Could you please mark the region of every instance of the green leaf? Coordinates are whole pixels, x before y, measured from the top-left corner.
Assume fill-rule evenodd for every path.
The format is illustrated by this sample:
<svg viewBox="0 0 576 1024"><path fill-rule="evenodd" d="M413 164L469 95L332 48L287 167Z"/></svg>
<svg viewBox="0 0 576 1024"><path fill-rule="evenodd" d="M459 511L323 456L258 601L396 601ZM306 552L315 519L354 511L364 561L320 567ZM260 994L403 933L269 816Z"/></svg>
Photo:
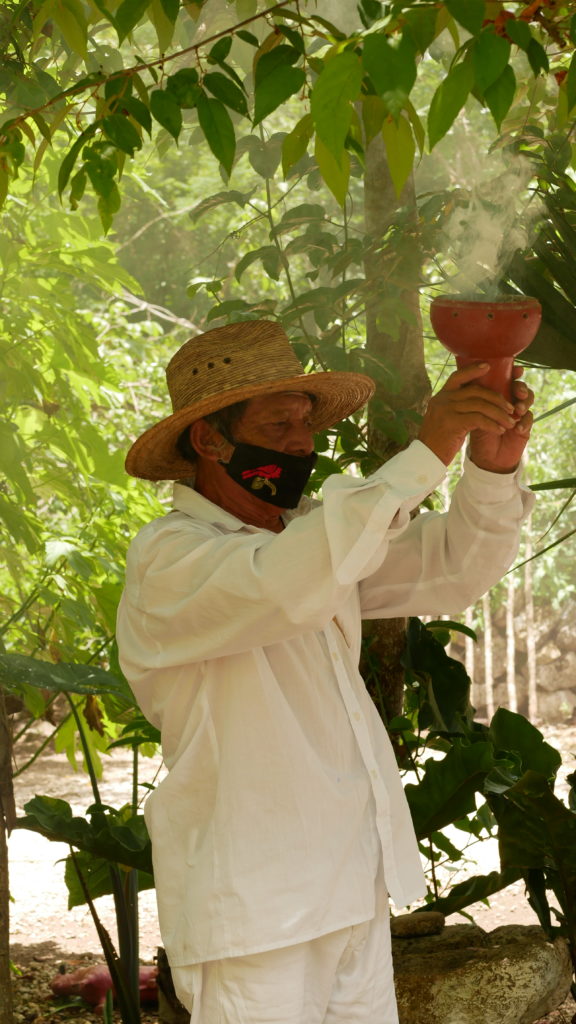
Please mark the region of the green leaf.
<svg viewBox="0 0 576 1024"><path fill-rule="evenodd" d="M549 71L549 62L546 52L540 43L536 39L532 37L526 52L534 75L536 76L542 71L546 73Z"/></svg>
<svg viewBox="0 0 576 1024"><path fill-rule="evenodd" d="M524 21L519 20L515 18L511 18L506 23L506 33L512 41L514 43L523 50L527 51L533 37L528 24Z"/></svg>
<svg viewBox="0 0 576 1024"><path fill-rule="evenodd" d="M84 694L112 694L125 700L129 697L131 707L134 702L126 683L104 670L94 666L59 662L55 664L23 655L11 654L0 654L0 682L8 689L12 691L21 684L59 692L70 692Z"/></svg>
<svg viewBox="0 0 576 1024"><path fill-rule="evenodd" d="M500 872L495 870L487 875L477 875L467 879L451 888L447 896L437 899L421 908L422 911L438 911L448 916L476 903L489 898L515 882L523 876L520 868L510 868Z"/></svg>
<svg viewBox="0 0 576 1024"><path fill-rule="evenodd" d="M384 101L381 97L372 94L362 95L362 118L365 134L367 144L379 134L385 119L388 115L388 110Z"/></svg>
<svg viewBox="0 0 576 1024"><path fill-rule="evenodd" d="M222 164L229 176L233 165L236 145L234 127L227 109L219 100L208 98L205 93L201 93L197 102L198 117L200 126L211 150L218 161Z"/></svg>
<svg viewBox="0 0 576 1024"><path fill-rule="evenodd" d="M176 141L178 139L182 126L182 113L178 102L173 93L165 90L154 90L150 96L150 108L152 115L159 124L168 131Z"/></svg>
<svg viewBox="0 0 576 1024"><path fill-rule="evenodd" d="M193 68L183 68L169 76L166 82L166 90L174 97L181 108L195 108L201 90L197 71Z"/></svg>
<svg viewBox="0 0 576 1024"><path fill-rule="evenodd" d="M220 64L225 61L229 55L232 45L232 36L225 36L216 42L210 50L208 54L208 62L212 64Z"/></svg>
<svg viewBox="0 0 576 1024"><path fill-rule="evenodd" d="M195 221L211 210L221 205L228 203L233 202L243 208L252 196L254 191L253 188L250 192L242 193L236 190L221 191L203 200L192 209L189 215L191 220Z"/></svg>
<svg viewBox="0 0 576 1024"><path fill-rule="evenodd" d="M86 143L96 132L100 126L99 122L92 122L78 137L64 158L60 167L58 177L58 189L60 198L66 186L79 153Z"/></svg>
<svg viewBox="0 0 576 1024"><path fill-rule="evenodd" d="M63 0L52 9L51 15L58 26L67 45L72 51L78 53L82 57L86 56L87 38L87 24L82 3L78 0Z"/></svg>
<svg viewBox="0 0 576 1024"><path fill-rule="evenodd" d="M246 253L238 263L235 269L235 277L239 282L244 271L256 261L260 259L268 276L275 280L279 280L280 278L283 265L281 255L277 247L273 245L269 245Z"/></svg>
<svg viewBox="0 0 576 1024"><path fill-rule="evenodd" d="M299 59L300 55L292 46L280 45L260 57L256 66L255 77L254 125L258 124L292 95L299 91L305 83L306 78L304 70L291 66Z"/></svg>
<svg viewBox="0 0 576 1024"><path fill-rule="evenodd" d="M305 114L297 123L290 133L285 136L282 146L282 167L285 178L289 170L303 157L307 150L308 145L314 131L314 126L313 119L311 114Z"/></svg>
<svg viewBox="0 0 576 1024"><path fill-rule="evenodd" d="M484 779L494 764L492 743L480 741L468 746L455 744L442 761L427 760L425 772L418 785L408 784L405 789L417 837L423 838L465 816L475 810L475 793L481 792Z"/></svg>
<svg viewBox="0 0 576 1024"><path fill-rule="evenodd" d="M104 118L102 124L103 129L105 134L116 147L127 154L132 157L136 151L142 147L142 140L137 130L130 122L127 117L119 113L115 113Z"/></svg>
<svg viewBox="0 0 576 1024"><path fill-rule="evenodd" d="M248 108L245 95L240 88L225 75L220 72L206 73L203 79L203 86L229 108L241 114L248 118Z"/></svg>
<svg viewBox="0 0 576 1024"><path fill-rule="evenodd" d="M389 170L396 193L398 198L412 171L416 147L410 124L406 118L400 116L397 122L391 117L387 118L382 127L382 133L385 145Z"/></svg>
<svg viewBox="0 0 576 1024"><path fill-rule="evenodd" d="M482 27L485 14L485 4L484 0L445 0L445 5L452 16L460 25L473 35L479 32Z"/></svg>
<svg viewBox="0 0 576 1024"><path fill-rule="evenodd" d="M155 29L158 42L158 47L161 54L165 54L172 43L175 29L175 22L166 14L164 6L163 0L151 0L149 11L149 18Z"/></svg>
<svg viewBox="0 0 576 1024"><path fill-rule="evenodd" d="M118 34L120 44L143 17L150 4L150 0L123 0L116 11L115 20L116 29Z"/></svg>
<svg viewBox="0 0 576 1024"><path fill-rule="evenodd" d="M520 756L523 771L533 770L548 778L554 778L562 761L560 753L544 740L542 733L525 718L521 715L501 707L492 718L489 729L490 735L496 751L515 752Z"/></svg>
<svg viewBox="0 0 576 1024"><path fill-rule="evenodd" d="M568 113L569 115L576 104L576 51L572 56L566 79L566 89Z"/></svg>
<svg viewBox="0 0 576 1024"><path fill-rule="evenodd" d="M569 29L569 33L570 39L572 43L576 44L576 14L574 14L571 19Z"/></svg>
<svg viewBox="0 0 576 1024"><path fill-rule="evenodd" d="M128 97L122 100L122 107L130 114L132 118L146 130L150 136L152 129L152 121L149 107L139 99L135 97Z"/></svg>
<svg viewBox="0 0 576 1024"><path fill-rule="evenodd" d="M362 65L357 55L350 51L345 51L327 61L313 88L311 98L311 111L317 135L339 164L341 160L341 155L352 116L353 109L351 102L358 98L362 81Z"/></svg>
<svg viewBox="0 0 576 1024"><path fill-rule="evenodd" d="M512 104L516 91L516 78L513 70L511 66L507 65L503 73L485 92L484 96L486 104L490 110L498 130L500 130L501 125Z"/></svg>
<svg viewBox="0 0 576 1024"><path fill-rule="evenodd" d="M416 48L410 35L404 33L397 43L380 34L372 34L365 39L363 53L363 63L377 92L386 99L387 94L399 93L404 96L408 96L415 82L417 73L416 64Z"/></svg>
<svg viewBox="0 0 576 1024"><path fill-rule="evenodd" d="M404 18L419 53L424 54L437 35L437 31L438 11L434 8L425 8L421 9L414 9L405 11Z"/></svg>
<svg viewBox="0 0 576 1024"><path fill-rule="evenodd" d="M78 874L75 864L79 867L91 898L95 899L103 895L113 894L115 889L110 870L110 860L96 857L92 854L81 850L76 853L74 859L70 855L66 858L64 878L68 893L68 910L72 909L77 906L85 905L86 901L84 890L79 881ZM138 870L138 891L140 892L154 888L154 879L151 873Z"/></svg>
<svg viewBox="0 0 576 1024"><path fill-rule="evenodd" d="M315 147L315 156L322 178L340 205L344 206L347 195L350 172L349 156L346 150L342 150L340 160L337 160L331 150L327 148L322 139L317 136Z"/></svg>
<svg viewBox="0 0 576 1024"><path fill-rule="evenodd" d="M473 67L471 61L465 61L454 66L437 89L431 101L428 116L428 131L430 150L447 133L465 103L473 84L474 76Z"/></svg>
<svg viewBox="0 0 576 1024"><path fill-rule="evenodd" d="M173 23L176 21L180 8L180 0L160 0L163 11L167 18Z"/></svg>
<svg viewBox="0 0 576 1024"><path fill-rule="evenodd" d="M493 31L488 29L482 32L474 42L472 59L473 60L475 84L479 91L484 95L487 89L500 78L509 62L511 48L510 43Z"/></svg>

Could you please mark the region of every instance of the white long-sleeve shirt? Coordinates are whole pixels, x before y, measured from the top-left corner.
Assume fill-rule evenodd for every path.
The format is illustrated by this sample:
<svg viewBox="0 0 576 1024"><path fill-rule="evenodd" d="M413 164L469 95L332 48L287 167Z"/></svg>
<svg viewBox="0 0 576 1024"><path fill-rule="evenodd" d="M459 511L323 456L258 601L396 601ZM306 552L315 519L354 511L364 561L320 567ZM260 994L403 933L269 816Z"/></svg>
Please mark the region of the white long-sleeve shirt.
<svg viewBox="0 0 576 1024"><path fill-rule="evenodd" d="M461 611L503 576L517 552L519 525L531 506L532 496L520 487L516 475L491 475L468 462L447 514L423 513L410 520L410 511L441 482L446 468L426 446L416 441L366 480L334 475L325 482L320 506L304 500L280 535L246 524L182 484L174 485L174 511L144 527L130 546L125 591L119 608L118 631L121 664L145 716L161 729L167 775L147 800L145 814L152 841L161 934L172 966L283 947L370 919L374 913L374 880L381 858L389 892L397 905L409 904L426 890L415 837L390 741L358 671L362 619Z"/></svg>

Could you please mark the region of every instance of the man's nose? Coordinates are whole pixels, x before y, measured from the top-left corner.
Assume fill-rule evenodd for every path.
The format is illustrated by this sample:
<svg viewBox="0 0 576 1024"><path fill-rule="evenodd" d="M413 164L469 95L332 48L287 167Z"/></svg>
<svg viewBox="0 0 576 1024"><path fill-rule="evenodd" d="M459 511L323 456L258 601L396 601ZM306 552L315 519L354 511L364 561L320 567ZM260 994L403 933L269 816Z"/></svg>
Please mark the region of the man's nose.
<svg viewBox="0 0 576 1024"><path fill-rule="evenodd" d="M312 429L306 424L295 425L290 432L290 436L285 447L285 451L289 454L304 456L311 454L314 450L314 435Z"/></svg>

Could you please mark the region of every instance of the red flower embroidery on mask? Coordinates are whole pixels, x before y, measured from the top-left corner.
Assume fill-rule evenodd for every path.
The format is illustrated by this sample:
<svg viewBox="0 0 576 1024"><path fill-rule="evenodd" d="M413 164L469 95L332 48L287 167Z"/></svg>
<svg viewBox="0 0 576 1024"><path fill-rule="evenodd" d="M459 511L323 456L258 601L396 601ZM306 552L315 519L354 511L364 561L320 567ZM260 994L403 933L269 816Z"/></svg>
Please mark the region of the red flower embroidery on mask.
<svg viewBox="0 0 576 1024"><path fill-rule="evenodd" d="M262 466L255 469L246 470L242 472L242 479L248 479L255 476L259 476L265 479L278 479L282 474L282 468L274 464L269 464L271 465Z"/></svg>

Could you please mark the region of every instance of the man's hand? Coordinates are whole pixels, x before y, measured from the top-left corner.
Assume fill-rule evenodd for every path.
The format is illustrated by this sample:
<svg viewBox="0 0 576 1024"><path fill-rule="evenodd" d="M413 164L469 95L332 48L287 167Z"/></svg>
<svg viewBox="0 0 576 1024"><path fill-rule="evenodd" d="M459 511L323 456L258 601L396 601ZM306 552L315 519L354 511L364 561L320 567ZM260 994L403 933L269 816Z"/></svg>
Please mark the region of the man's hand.
<svg viewBox="0 0 576 1024"><path fill-rule="evenodd" d="M484 387L477 381L486 373L487 363L477 363L456 371L450 376L444 386L430 401L422 422L418 437L448 466L470 435L470 454L472 461L482 469L500 473L514 472L518 465L531 431L532 417L530 410L535 395L518 379L523 369L515 366L513 389L515 397L513 406L500 393Z"/></svg>

